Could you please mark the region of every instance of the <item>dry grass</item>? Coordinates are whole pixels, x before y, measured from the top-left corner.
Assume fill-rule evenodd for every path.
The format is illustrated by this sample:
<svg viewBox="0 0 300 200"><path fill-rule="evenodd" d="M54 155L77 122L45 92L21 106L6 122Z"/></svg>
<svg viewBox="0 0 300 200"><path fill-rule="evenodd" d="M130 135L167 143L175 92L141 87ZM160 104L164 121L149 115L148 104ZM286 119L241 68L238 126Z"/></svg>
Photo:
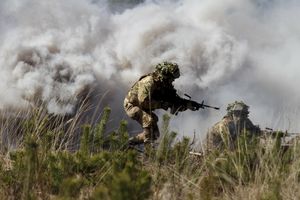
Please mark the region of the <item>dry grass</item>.
<svg viewBox="0 0 300 200"><path fill-rule="evenodd" d="M296 143L288 149L281 148L279 139L271 138L267 144L259 143L257 139L252 137L250 133L245 133L239 137L236 150L224 149L220 151L215 151L203 156L188 154L193 148L193 142L188 137L175 142L176 134L169 129L169 116L164 116L164 122L161 128L162 135L158 147L154 149L150 146L146 146L143 154L138 153L134 150L129 150L127 144L128 135L125 122L121 122L119 128L108 134L105 129L110 113L109 109L103 109L102 118L94 125L88 124L82 127L82 117L90 107L83 105L79 112L72 116L51 116L42 109L34 109L26 113L21 112L9 116L2 112L1 127L0 186L0 199L8 199L125 199L129 197L133 199L255 199L300 199L300 147Z"/></svg>

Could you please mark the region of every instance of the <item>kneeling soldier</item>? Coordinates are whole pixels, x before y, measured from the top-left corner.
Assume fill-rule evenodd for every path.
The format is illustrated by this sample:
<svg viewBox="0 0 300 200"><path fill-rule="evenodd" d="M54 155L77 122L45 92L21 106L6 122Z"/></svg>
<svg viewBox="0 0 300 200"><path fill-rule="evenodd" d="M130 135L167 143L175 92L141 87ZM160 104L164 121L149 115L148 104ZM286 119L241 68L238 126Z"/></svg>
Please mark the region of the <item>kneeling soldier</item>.
<svg viewBox="0 0 300 200"><path fill-rule="evenodd" d="M143 131L136 136L130 138L129 143L133 145L145 143L153 141L157 139L160 135L159 130L157 125L158 117L152 112L156 109L161 109L168 110L168 108L171 108L171 112L172 114L189 109L192 110L197 110L199 109L198 105L195 105L195 102L179 97L172 83L175 79L179 78L180 74L179 68L176 63L164 62L156 65L154 72L147 74L143 76L132 86L124 100L124 108L128 116L133 119L137 121L143 127Z"/></svg>

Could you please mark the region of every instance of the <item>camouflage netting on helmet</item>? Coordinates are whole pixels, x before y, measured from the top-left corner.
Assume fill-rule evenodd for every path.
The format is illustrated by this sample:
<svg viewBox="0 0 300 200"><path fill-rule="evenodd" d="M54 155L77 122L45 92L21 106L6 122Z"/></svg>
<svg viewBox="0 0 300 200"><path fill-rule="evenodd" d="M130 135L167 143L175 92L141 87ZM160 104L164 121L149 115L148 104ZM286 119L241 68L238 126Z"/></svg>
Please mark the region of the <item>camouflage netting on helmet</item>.
<svg viewBox="0 0 300 200"><path fill-rule="evenodd" d="M249 110L249 106L247 105L242 101L236 101L233 103L228 104L227 108L227 112L229 116L230 115L234 113L238 112L244 115L248 115L249 113L248 108Z"/></svg>
<svg viewBox="0 0 300 200"><path fill-rule="evenodd" d="M162 63L157 64L155 68L155 71L159 73L162 77L163 78L170 78L174 79L179 78L180 74L179 68L177 63L166 62L162 62Z"/></svg>

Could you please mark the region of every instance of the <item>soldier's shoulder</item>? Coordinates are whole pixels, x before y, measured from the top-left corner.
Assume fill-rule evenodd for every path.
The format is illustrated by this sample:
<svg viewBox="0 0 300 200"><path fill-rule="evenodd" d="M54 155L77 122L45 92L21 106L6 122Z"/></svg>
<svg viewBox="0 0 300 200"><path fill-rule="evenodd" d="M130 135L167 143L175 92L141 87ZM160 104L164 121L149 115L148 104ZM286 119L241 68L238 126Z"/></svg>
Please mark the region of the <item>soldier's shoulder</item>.
<svg viewBox="0 0 300 200"><path fill-rule="evenodd" d="M154 85L154 81L152 76L151 75L147 75L145 76L139 80L138 88L139 87L147 87L145 88L152 87Z"/></svg>
<svg viewBox="0 0 300 200"><path fill-rule="evenodd" d="M252 125L253 125L253 122L248 118L245 119L246 123L248 123Z"/></svg>
<svg viewBox="0 0 300 200"><path fill-rule="evenodd" d="M211 130L216 130L220 129L220 127L224 126L226 123L223 118L222 120L214 124L211 128Z"/></svg>
<svg viewBox="0 0 300 200"><path fill-rule="evenodd" d="M219 130L223 128L228 126L228 125L232 120L228 117L223 117L222 120L216 123L215 123L211 129L212 130Z"/></svg>
<svg viewBox="0 0 300 200"><path fill-rule="evenodd" d="M153 82L154 80L153 76L150 74L146 74L148 75L145 75L141 77L140 77L139 81L142 82Z"/></svg>
<svg viewBox="0 0 300 200"><path fill-rule="evenodd" d="M147 75L143 77L142 76L139 82L142 84L148 84L146 85L150 84L153 84L154 82L154 80L152 76L151 75Z"/></svg>
<svg viewBox="0 0 300 200"><path fill-rule="evenodd" d="M223 124L227 124L233 121L233 119L227 116L224 116L220 122L218 123Z"/></svg>

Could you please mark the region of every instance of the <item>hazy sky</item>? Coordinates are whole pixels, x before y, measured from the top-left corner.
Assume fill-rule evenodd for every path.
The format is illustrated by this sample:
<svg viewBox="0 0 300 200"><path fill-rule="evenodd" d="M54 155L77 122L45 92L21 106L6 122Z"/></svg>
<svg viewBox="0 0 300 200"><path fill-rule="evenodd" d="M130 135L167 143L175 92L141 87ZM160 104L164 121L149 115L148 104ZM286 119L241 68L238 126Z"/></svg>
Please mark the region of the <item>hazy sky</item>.
<svg viewBox="0 0 300 200"><path fill-rule="evenodd" d="M109 3L103 0L94 1L82 0L54 0L50 1L28 0L0 0L0 109L26 109L38 101L46 106L49 113L59 114L72 113L76 107L80 94L92 90L95 96L91 102L96 106L101 101L101 107L108 103L113 109L113 122L126 117L122 105L127 90L142 74L152 71L154 64L166 60L179 63L182 76L174 82L179 94L189 93L195 100L222 107L221 111L209 110L194 112L188 111L172 118L173 129L185 135L192 135L193 131L202 135L225 114L227 104L237 100L242 100L250 106L250 118L263 128L267 126L272 128L293 131L300 131L299 115L300 107L299 80L300 70L299 62L300 42L300 1L292 0L226 0L220 1L216 0L140 1L130 1L142 3Z"/></svg>

